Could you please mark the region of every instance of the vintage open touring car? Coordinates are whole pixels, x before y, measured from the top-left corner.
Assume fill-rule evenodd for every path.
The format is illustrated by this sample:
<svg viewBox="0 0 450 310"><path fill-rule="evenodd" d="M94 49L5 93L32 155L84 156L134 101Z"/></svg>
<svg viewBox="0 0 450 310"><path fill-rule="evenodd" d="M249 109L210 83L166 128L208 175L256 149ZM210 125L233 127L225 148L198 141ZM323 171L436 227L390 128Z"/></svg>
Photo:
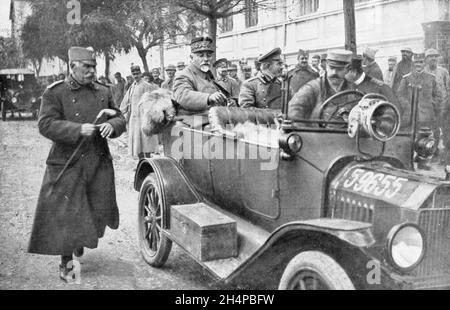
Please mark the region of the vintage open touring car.
<svg viewBox="0 0 450 310"><path fill-rule="evenodd" d="M42 92L39 88L35 78L35 74L33 71L26 69L2 69L0 72L0 93L1 115L4 122L7 118L8 114L12 117L17 116L22 117L22 113L31 113L32 118L36 119L40 108L40 99Z"/></svg>
<svg viewBox="0 0 450 310"><path fill-rule="evenodd" d="M185 116L172 123L163 133L164 155L141 160L136 170L134 187L139 193L139 246L144 259L153 267L161 267L167 259L174 241L218 280L229 282L245 278L257 288L300 289L413 289L450 287L450 183L442 179L422 175L414 171L413 153L430 153L435 146L433 138L418 135L416 127L418 89L414 89L411 101L411 129L400 128L400 115L397 108L378 95L364 95L356 91L337 94L322 104L319 119L291 122L284 102L281 116L271 111L221 107L211 107L208 117ZM255 126L249 133L242 129L243 123Z"/></svg>

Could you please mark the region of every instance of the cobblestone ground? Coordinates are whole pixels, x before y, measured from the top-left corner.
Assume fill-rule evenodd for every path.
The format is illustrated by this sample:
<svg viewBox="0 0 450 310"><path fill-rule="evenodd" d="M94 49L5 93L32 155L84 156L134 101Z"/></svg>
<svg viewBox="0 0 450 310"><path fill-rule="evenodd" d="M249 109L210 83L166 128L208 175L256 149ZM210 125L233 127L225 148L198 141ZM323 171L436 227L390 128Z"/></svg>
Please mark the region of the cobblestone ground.
<svg viewBox="0 0 450 310"><path fill-rule="evenodd" d="M86 250L84 256L80 259L82 271L80 284L65 284L58 277L59 257L53 256L31 255L26 252L39 191L45 168L45 162L51 142L38 134L36 121L24 120L0 122L0 285L0 289L89 289L174 289L178 290L193 289L233 289L233 287L216 283L202 268L175 245L164 268L155 269L147 265L140 256L137 244L137 195L132 186L136 162L127 158L124 142L111 140L110 145L115 167L117 196L121 223L118 230L107 230L104 238L100 240L99 247L94 250Z"/></svg>

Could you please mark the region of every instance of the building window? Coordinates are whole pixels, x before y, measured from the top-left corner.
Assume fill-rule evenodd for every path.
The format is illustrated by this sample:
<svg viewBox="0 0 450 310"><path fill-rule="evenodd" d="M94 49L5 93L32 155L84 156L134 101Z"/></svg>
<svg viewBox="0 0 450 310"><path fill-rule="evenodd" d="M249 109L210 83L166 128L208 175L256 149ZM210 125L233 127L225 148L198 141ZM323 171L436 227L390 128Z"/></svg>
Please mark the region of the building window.
<svg viewBox="0 0 450 310"><path fill-rule="evenodd" d="M311 14L316 12L319 8L319 0L299 0L299 16L301 16Z"/></svg>
<svg viewBox="0 0 450 310"><path fill-rule="evenodd" d="M258 8L257 4L255 0L245 0L245 24L246 28L252 27L257 25L258 23Z"/></svg>
<svg viewBox="0 0 450 310"><path fill-rule="evenodd" d="M233 30L233 16L228 16L230 17L223 18L222 21L222 31L224 32L228 32Z"/></svg>

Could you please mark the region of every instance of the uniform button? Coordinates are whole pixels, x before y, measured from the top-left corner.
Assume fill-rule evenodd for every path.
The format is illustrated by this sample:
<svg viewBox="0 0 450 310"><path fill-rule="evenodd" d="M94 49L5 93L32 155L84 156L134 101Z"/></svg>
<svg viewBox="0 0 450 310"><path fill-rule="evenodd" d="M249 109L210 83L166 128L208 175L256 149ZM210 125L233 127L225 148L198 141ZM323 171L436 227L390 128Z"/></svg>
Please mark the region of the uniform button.
<svg viewBox="0 0 450 310"><path fill-rule="evenodd" d="M71 101L74 103L77 101L75 98Z"/></svg>
<svg viewBox="0 0 450 310"><path fill-rule="evenodd" d="M77 113L75 115L76 117L80 117L78 116L81 114Z"/></svg>

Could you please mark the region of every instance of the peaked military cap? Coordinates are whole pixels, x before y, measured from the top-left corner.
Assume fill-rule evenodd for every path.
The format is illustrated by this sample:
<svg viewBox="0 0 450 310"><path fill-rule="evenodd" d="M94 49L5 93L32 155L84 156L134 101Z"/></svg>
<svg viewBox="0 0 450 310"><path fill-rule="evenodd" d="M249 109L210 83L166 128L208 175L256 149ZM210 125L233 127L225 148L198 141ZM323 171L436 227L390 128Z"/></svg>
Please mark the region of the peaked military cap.
<svg viewBox="0 0 450 310"><path fill-rule="evenodd" d="M311 59L314 59L321 60L321 56L319 55L315 55L311 57L313 58Z"/></svg>
<svg viewBox="0 0 450 310"><path fill-rule="evenodd" d="M235 64L230 64L229 66L229 70L232 71L237 71L237 65Z"/></svg>
<svg viewBox="0 0 450 310"><path fill-rule="evenodd" d="M325 53L323 54L321 54L320 59L321 57L321 61L323 61L327 59L327 54Z"/></svg>
<svg viewBox="0 0 450 310"><path fill-rule="evenodd" d="M376 53L379 51L376 49L372 49L368 47L367 47L364 52L363 55L371 59L375 59Z"/></svg>
<svg viewBox="0 0 450 310"><path fill-rule="evenodd" d="M263 55L262 55L258 58L258 62L262 63L267 62L269 62L273 60L281 60L281 52L282 54L281 48L275 48L269 52Z"/></svg>
<svg viewBox="0 0 450 310"><path fill-rule="evenodd" d="M405 52L413 53L412 49L408 47L404 47L406 48L401 49L401 53L402 52L406 51Z"/></svg>
<svg viewBox="0 0 450 310"><path fill-rule="evenodd" d="M252 70L253 69L249 66L244 66L243 69L244 72L251 72Z"/></svg>
<svg viewBox="0 0 450 310"><path fill-rule="evenodd" d="M440 56L440 53L435 49L431 48L425 51L425 57L434 56Z"/></svg>
<svg viewBox="0 0 450 310"><path fill-rule="evenodd" d="M152 70L152 74L154 72L160 73L160 72L159 68L153 68Z"/></svg>
<svg viewBox="0 0 450 310"><path fill-rule="evenodd" d="M353 54L351 51L339 49L335 49L337 50L329 50L327 54L327 63L335 67L345 67L351 62Z"/></svg>
<svg viewBox="0 0 450 310"><path fill-rule="evenodd" d="M301 56L309 56L309 52L302 49L299 49L298 53L298 57Z"/></svg>
<svg viewBox="0 0 450 310"><path fill-rule="evenodd" d="M216 60L213 65L214 68L216 68L223 65L224 63L226 67L226 64L227 66L228 60L225 58L221 58L217 60Z"/></svg>
<svg viewBox="0 0 450 310"><path fill-rule="evenodd" d="M395 61L396 62L397 61L397 57L393 56L391 57L390 58L389 56L388 61Z"/></svg>
<svg viewBox="0 0 450 310"><path fill-rule="evenodd" d="M414 54L413 59L414 62L424 62L426 57L425 58L425 53L417 53L419 54Z"/></svg>
<svg viewBox="0 0 450 310"><path fill-rule="evenodd" d="M69 58L69 62L75 61L79 61L86 64L94 66L97 64L94 56L94 52L92 48L87 48L74 46L69 48L68 53Z"/></svg>
<svg viewBox="0 0 450 310"><path fill-rule="evenodd" d="M207 37L197 37L191 40L191 53L195 53L199 52L208 51L212 52L214 51L213 46L213 41L211 38Z"/></svg>
<svg viewBox="0 0 450 310"><path fill-rule="evenodd" d="M166 67L165 71L176 71L176 67L174 65L170 64Z"/></svg>
<svg viewBox="0 0 450 310"><path fill-rule="evenodd" d="M352 70L353 69L360 68L362 68L363 56L359 55L353 55L351 61Z"/></svg>
<svg viewBox="0 0 450 310"><path fill-rule="evenodd" d="M183 62L178 62L177 65L177 67L185 66L185 63Z"/></svg>
<svg viewBox="0 0 450 310"><path fill-rule="evenodd" d="M140 74L141 70L140 67L137 65L132 65L130 69L131 69L131 73L135 72L139 72Z"/></svg>

